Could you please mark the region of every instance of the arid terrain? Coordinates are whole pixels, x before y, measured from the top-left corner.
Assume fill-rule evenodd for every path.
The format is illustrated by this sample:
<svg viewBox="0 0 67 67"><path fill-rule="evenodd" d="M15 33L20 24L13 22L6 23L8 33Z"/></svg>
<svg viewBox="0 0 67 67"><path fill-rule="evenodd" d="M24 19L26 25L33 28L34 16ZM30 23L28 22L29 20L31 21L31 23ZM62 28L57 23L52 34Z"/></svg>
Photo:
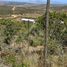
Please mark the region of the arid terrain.
<svg viewBox="0 0 67 67"><path fill-rule="evenodd" d="M2 1L4 2L0 2L0 67L44 67L45 51L45 44L46 38L45 40L46 24L46 14L45 16L46 8L46 4L40 4L26 3L22 2L24 3L18 2L8 2ZM49 41L47 45L47 55L46 62L48 63L46 63L48 67L67 67L67 5L61 4L51 4L50 8L49 19L49 37L48 39ZM31 23L29 22L32 21ZM23 20L25 21L22 21Z"/></svg>

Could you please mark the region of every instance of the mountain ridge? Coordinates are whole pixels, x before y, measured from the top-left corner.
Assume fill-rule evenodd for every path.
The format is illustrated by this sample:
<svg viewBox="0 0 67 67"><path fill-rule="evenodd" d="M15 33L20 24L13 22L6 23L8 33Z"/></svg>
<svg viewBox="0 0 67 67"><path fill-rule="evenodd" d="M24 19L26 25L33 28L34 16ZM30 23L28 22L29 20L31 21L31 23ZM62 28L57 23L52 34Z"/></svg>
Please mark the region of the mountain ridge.
<svg viewBox="0 0 67 67"><path fill-rule="evenodd" d="M34 6L41 5L45 5L47 3L42 4L30 3L26 2L22 2L10 1L0 1L0 5L27 5L28 7L28 5L32 6L30 5ZM51 4L51 6L66 6L67 4Z"/></svg>

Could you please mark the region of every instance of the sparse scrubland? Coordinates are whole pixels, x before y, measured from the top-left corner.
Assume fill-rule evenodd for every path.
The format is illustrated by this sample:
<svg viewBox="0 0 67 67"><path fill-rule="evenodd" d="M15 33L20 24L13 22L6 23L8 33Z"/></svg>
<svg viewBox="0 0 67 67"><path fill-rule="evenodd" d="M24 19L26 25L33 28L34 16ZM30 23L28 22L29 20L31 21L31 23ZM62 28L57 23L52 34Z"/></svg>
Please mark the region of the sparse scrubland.
<svg viewBox="0 0 67 67"><path fill-rule="evenodd" d="M3 67L42 67L43 63L43 51L44 47L42 47L46 44L44 44L45 40L44 35L45 35L44 31L45 33L44 29L45 27L44 20L45 22L45 17L44 15L39 17L38 17L36 22L35 24L29 23L30 24L20 21L18 21L10 19L0 19L0 67L2 66ZM67 47L66 49L67 45L67 14L64 12L59 13L57 12L51 12L50 15L49 30L49 37L48 52L48 63L49 67L67 67Z"/></svg>

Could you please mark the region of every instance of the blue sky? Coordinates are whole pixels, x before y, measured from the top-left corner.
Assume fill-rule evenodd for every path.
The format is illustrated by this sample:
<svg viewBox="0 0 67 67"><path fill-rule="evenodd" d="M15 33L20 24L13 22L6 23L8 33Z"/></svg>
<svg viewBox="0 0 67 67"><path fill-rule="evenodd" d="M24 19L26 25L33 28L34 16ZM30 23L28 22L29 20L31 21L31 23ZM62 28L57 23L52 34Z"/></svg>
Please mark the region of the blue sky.
<svg viewBox="0 0 67 67"><path fill-rule="evenodd" d="M43 3L47 1L48 0L1 0L4 1L13 1L24 2L36 3ZM51 0L51 3L57 4L61 3L59 4L67 4L67 0Z"/></svg>

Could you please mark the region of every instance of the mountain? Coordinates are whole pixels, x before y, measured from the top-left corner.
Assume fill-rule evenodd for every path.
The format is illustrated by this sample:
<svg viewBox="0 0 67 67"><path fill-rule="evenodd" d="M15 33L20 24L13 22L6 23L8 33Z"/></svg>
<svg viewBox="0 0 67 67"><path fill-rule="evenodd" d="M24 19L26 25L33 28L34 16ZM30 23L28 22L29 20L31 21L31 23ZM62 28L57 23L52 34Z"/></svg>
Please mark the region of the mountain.
<svg viewBox="0 0 67 67"><path fill-rule="evenodd" d="M33 3L24 2L20 2L8 1L2 1L0 0L0 5L12 5L21 6L21 5L29 7L27 6L42 6L46 4L41 3L43 4L37 3L39 4L35 3L34 4L34 0L33 1ZM51 4L51 6L55 7L59 6L63 6L67 4ZM37 0L37 2L38 2L38 1ZM46 3L46 2L45 1L45 3Z"/></svg>
<svg viewBox="0 0 67 67"><path fill-rule="evenodd" d="M0 5L20 5L29 4L31 3L22 2L18 2L6 1L0 1Z"/></svg>

